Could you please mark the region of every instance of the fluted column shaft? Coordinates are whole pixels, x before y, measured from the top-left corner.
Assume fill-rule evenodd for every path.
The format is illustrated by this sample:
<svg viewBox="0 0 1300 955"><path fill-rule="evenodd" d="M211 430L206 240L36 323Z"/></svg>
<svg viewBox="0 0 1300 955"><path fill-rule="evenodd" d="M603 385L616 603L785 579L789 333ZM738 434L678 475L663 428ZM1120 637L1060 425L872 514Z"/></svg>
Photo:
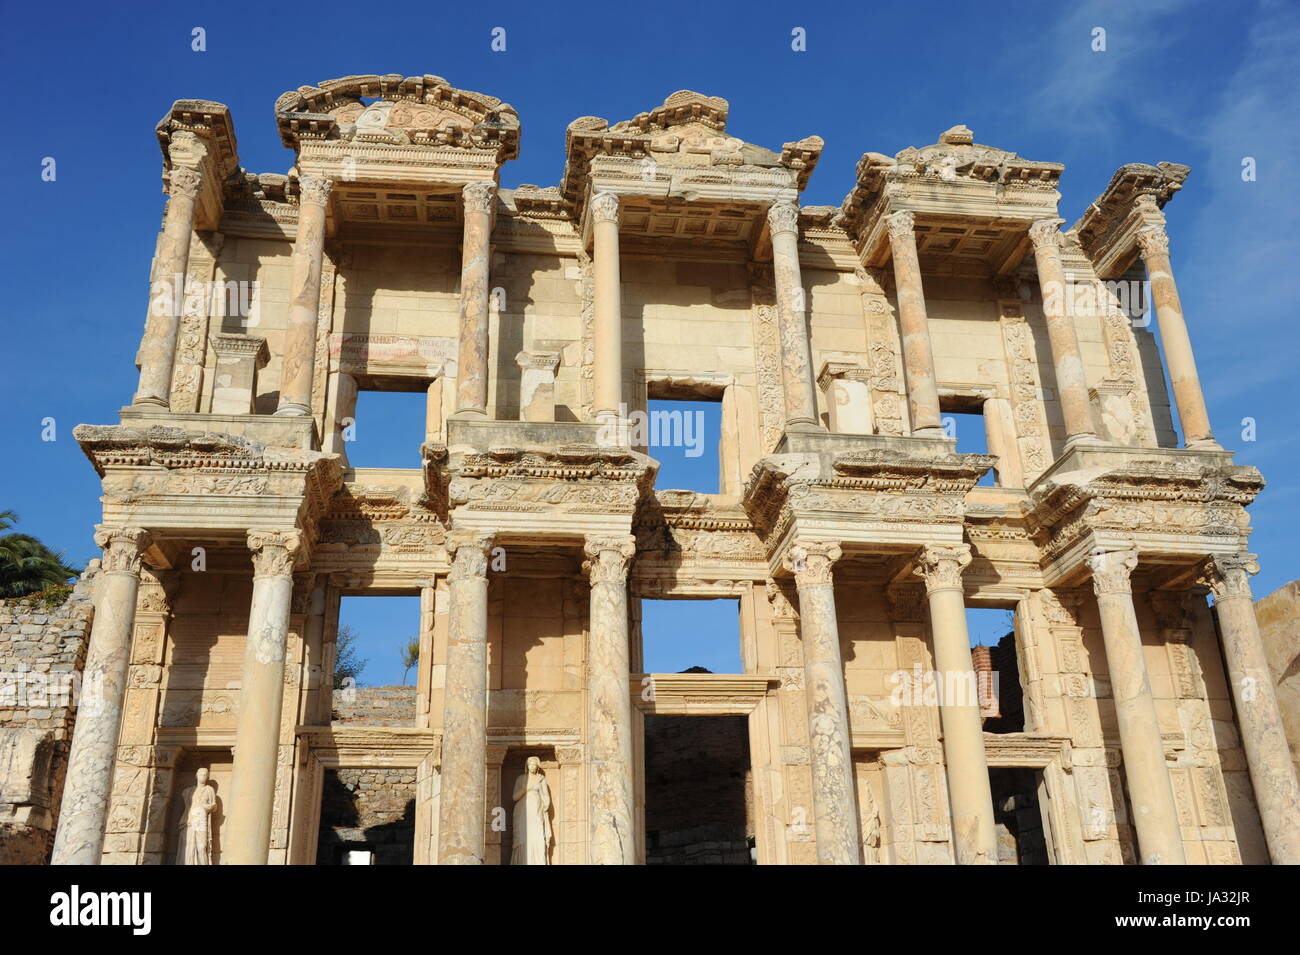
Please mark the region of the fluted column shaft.
<svg viewBox="0 0 1300 955"><path fill-rule="evenodd" d="M972 560L969 544L948 546L928 545L920 552L913 572L925 581L938 685L941 690L940 712L955 854L958 865L997 864L997 840L976 678L973 669L961 573Z"/></svg>
<svg viewBox="0 0 1300 955"><path fill-rule="evenodd" d="M593 239L594 373L594 398L593 411L598 419L619 415L622 399L622 314L619 239L619 199L614 193L600 192L591 201Z"/></svg>
<svg viewBox="0 0 1300 955"><path fill-rule="evenodd" d="M95 613L58 819L58 825L51 862L57 865L98 865L104 842L116 751L120 731L143 550L149 546L150 534L139 528L100 528L95 533L96 542L104 551Z"/></svg>
<svg viewBox="0 0 1300 955"><path fill-rule="evenodd" d="M293 586L293 571L301 537L296 531L249 531L247 539L255 567L245 650L243 656L231 786L223 863L235 865L265 865L269 853L281 724L286 652Z"/></svg>
<svg viewBox="0 0 1300 955"><path fill-rule="evenodd" d="M1096 438L1091 412L1085 371L1075 326L1067 308L1068 294L1061 258L1059 227L1063 219L1045 219L1033 223L1028 231L1034 250L1060 405L1067 433L1067 442Z"/></svg>
<svg viewBox="0 0 1300 955"><path fill-rule="evenodd" d="M320 296L326 216L332 184L328 179L304 175L300 181L300 196L297 229L291 260L291 298L282 354L280 394L276 415L301 416L310 414Z"/></svg>
<svg viewBox="0 0 1300 955"><path fill-rule="evenodd" d="M772 243L774 279L780 337L787 426L815 426L818 422L815 383L812 368L810 336L807 319L806 297L802 281L798 252L798 206L792 202L777 202L768 209L768 220Z"/></svg>
<svg viewBox="0 0 1300 955"><path fill-rule="evenodd" d="M132 404L169 408L172 377L180 323L183 312L189 253L198 193L202 184L202 174L196 169L175 166L169 174L169 194L151 282L149 315L146 322L146 332L136 355L141 377Z"/></svg>
<svg viewBox="0 0 1300 955"><path fill-rule="evenodd" d="M627 581L628 566L635 553L635 539L629 535L606 538L588 538L584 547L587 560L584 566L591 584L587 678L588 713L587 718L588 801L591 834L590 863L600 865L630 865L636 863L635 802L633 768L632 709L629 682L629 637Z"/></svg>
<svg viewBox="0 0 1300 955"><path fill-rule="evenodd" d="M449 631L444 700L438 861L440 865L483 865L485 854L486 795L487 697L488 558L494 541L490 535L454 536L447 545L453 561L449 577Z"/></svg>
<svg viewBox="0 0 1300 955"><path fill-rule="evenodd" d="M1137 241L1148 275L1164 354L1186 447L1215 449L1219 447L1213 436L1186 323L1170 260L1168 235L1162 227L1150 226L1138 233Z"/></svg>
<svg viewBox="0 0 1300 955"><path fill-rule="evenodd" d="M477 182L466 185L463 190L463 236L459 338L457 365L457 412L486 416L488 397L490 237L492 212L496 189L492 182Z"/></svg>
<svg viewBox="0 0 1300 955"><path fill-rule="evenodd" d="M808 717L817 856L819 864L858 865L862 862L846 690L834 596L833 565L841 557L841 549L836 543L796 540L785 559L785 567L794 573L799 602L799 627L804 659L804 681Z"/></svg>
<svg viewBox="0 0 1300 955"><path fill-rule="evenodd" d="M1135 548L1108 551L1097 549L1087 561L1093 573L1093 585L1097 600L1127 785L1143 865L1180 865L1186 862L1172 785L1166 765L1157 714L1143 652L1141 636L1132 598L1130 576L1139 563Z"/></svg>
<svg viewBox="0 0 1300 955"><path fill-rule="evenodd" d="M895 282L911 430L914 435L935 437L943 434L930 334L914 228L914 215L910 212L896 212L887 217L886 222L890 243Z"/></svg>
<svg viewBox="0 0 1300 955"><path fill-rule="evenodd" d="M1273 864L1300 865L1300 791L1255 611L1248 577L1259 570L1254 554L1235 554L1211 557L1205 562L1202 578L1214 594L1224 653L1240 732L1258 808Z"/></svg>

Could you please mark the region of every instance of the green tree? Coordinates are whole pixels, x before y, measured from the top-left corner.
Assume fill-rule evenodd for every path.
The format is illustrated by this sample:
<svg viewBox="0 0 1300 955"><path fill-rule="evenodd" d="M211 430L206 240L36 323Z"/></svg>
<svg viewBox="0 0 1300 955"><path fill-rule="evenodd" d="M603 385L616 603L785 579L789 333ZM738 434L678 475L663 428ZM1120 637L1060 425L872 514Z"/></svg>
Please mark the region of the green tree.
<svg viewBox="0 0 1300 955"><path fill-rule="evenodd" d="M54 551L36 538L22 533L0 534L0 598L22 597L51 588L67 586L70 580L80 575L80 570L65 563L63 553ZM10 510L0 511L0 531L7 531L18 521L18 515Z"/></svg>
<svg viewBox="0 0 1300 955"><path fill-rule="evenodd" d="M410 669L417 666L419 658L419 637L417 636L409 640L401 649L401 663L403 667L403 678L402 685L405 686Z"/></svg>
<svg viewBox="0 0 1300 955"><path fill-rule="evenodd" d="M356 643L360 637L349 624L339 627L336 640L336 654L333 681L333 689L343 689L347 680L352 680L354 686L359 684L359 676L369 661L359 658Z"/></svg>

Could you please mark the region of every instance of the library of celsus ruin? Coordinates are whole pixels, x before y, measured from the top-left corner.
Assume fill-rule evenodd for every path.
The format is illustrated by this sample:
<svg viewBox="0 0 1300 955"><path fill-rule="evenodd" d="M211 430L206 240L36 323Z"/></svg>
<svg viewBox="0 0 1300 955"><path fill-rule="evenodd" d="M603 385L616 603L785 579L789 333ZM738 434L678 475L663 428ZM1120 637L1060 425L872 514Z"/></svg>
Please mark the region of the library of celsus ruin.
<svg viewBox="0 0 1300 955"><path fill-rule="evenodd" d="M1300 864L1300 794L1252 605L1247 510L1264 480L1214 440L1172 266L1163 210L1190 173L1177 163L1123 165L1072 226L1057 211L1063 165L980 144L959 124L927 146L863 155L855 170L817 168L824 141L797 129L776 149L735 138L727 100L683 90L622 123L582 116L567 126L560 183L501 188L502 169L519 154L520 118L509 104L431 76L347 76L284 93L274 105L280 139L294 157L287 176L243 169L230 110L215 101L178 100L158 125L166 199L134 396L112 424L81 424L74 434L102 481L101 563L82 585L90 634L74 731L54 742L28 787L62 792L30 817L56 864L316 864L353 856L428 864L634 864L697 861L770 864ZM385 719L333 688L340 601L370 594L419 596L419 653L409 718ZM740 640L738 672L644 673L643 600L733 600ZM718 493L661 486L656 444L627 421L656 402L718 402ZM406 470L348 461L360 397L376 391L419 393L425 410ZM967 610L1008 611L1008 638L973 655ZM812 175L842 177L848 193L840 207L800 205ZM341 796L367 802L351 842L322 821ZM948 416L982 419L981 450L958 450Z"/></svg>

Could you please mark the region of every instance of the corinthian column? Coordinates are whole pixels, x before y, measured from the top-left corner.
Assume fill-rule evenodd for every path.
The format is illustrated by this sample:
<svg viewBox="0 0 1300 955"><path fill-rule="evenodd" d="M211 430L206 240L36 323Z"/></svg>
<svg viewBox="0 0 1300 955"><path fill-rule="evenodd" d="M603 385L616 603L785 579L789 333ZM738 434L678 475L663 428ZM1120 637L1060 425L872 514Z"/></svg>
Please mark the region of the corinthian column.
<svg viewBox="0 0 1300 955"><path fill-rule="evenodd" d="M619 200L616 194L601 191L591 201L593 238L594 312L594 399L593 410L598 420L619 415L622 401L622 327L619 237Z"/></svg>
<svg viewBox="0 0 1300 955"><path fill-rule="evenodd" d="M494 541L490 535L456 535L446 545L453 561L449 577L449 630L444 699L438 863L442 865L467 865L484 864L486 806L488 558Z"/></svg>
<svg viewBox="0 0 1300 955"><path fill-rule="evenodd" d="M915 237L913 213L904 211L891 214L886 219L892 257L898 306L904 368L912 435L936 437L943 435L932 349Z"/></svg>
<svg viewBox="0 0 1300 955"><path fill-rule="evenodd" d="M1185 865L1185 855L1171 781L1168 774L1153 697L1143 653L1141 636L1132 600L1130 574L1138 565L1138 552L1133 547L1121 550L1094 550L1088 561L1096 595L1129 795L1143 865Z"/></svg>
<svg viewBox="0 0 1300 955"><path fill-rule="evenodd" d="M970 546L963 544L948 546L929 545L921 549L913 572L925 581L937 675L936 685L941 688L940 711L955 853L958 865L997 864L997 841L976 679L974 674L966 617L962 573L972 560Z"/></svg>
<svg viewBox="0 0 1300 955"><path fill-rule="evenodd" d="M1270 855L1274 864L1300 864L1300 791L1255 613L1248 578L1260 570L1254 554L1234 554L1209 557L1204 564L1202 580L1214 594L1225 658L1243 744Z"/></svg>
<svg viewBox="0 0 1300 955"><path fill-rule="evenodd" d="M300 542L300 534L294 530L248 531L247 540L255 568L245 650L243 657L231 787L223 864L265 866L269 851L281 721L286 650L293 584L293 570Z"/></svg>
<svg viewBox="0 0 1300 955"><path fill-rule="evenodd" d="M57 865L99 865L105 834L110 790L120 729L143 551L149 546L150 535L140 528L97 528L95 543L104 549L95 613L86 663L51 862Z"/></svg>
<svg viewBox="0 0 1300 955"><path fill-rule="evenodd" d="M280 398L275 415L302 416L311 414L311 394L315 357L326 215L332 187L331 180L310 176L300 178L299 215L291 262L291 293L289 313L282 354Z"/></svg>
<svg viewBox="0 0 1300 955"><path fill-rule="evenodd" d="M777 202L770 207L767 215L772 242L774 277L781 348L787 426L814 426L818 423L816 399L805 297L798 255L798 206L792 202Z"/></svg>
<svg viewBox="0 0 1300 955"><path fill-rule="evenodd" d="M457 412L486 416L488 392L489 313L488 307L491 217L496 188L492 182L474 182L463 188L463 234L459 339L457 362Z"/></svg>
<svg viewBox="0 0 1300 955"><path fill-rule="evenodd" d="M133 405L155 406L168 409L180 320L183 312L188 260L197 198L203 175L196 169L174 166L169 175L169 195L151 281L149 314L144 337L137 353L136 363L140 370L139 386L133 398Z"/></svg>
<svg viewBox="0 0 1300 955"><path fill-rule="evenodd" d="M1067 433L1067 444L1097 440L1092 420L1085 372L1073 319L1067 308L1067 291L1061 258L1059 229L1062 219L1046 219L1033 222L1028 231L1034 250L1060 403Z"/></svg>
<svg viewBox="0 0 1300 955"><path fill-rule="evenodd" d="M784 560L785 568L793 572L799 597L800 634L804 658L805 689L808 717L818 864L861 865L861 854L846 693L834 597L833 566L842 554L841 548L833 542L795 540Z"/></svg>
<svg viewBox="0 0 1300 955"><path fill-rule="evenodd" d="M636 552L634 537L587 538L584 549L587 559L584 566L591 583L587 672L588 718L588 797L591 826L590 863L600 865L630 865L636 862L633 766L632 715L629 681L629 644L627 577L629 564Z"/></svg>
<svg viewBox="0 0 1300 955"><path fill-rule="evenodd" d="M1160 226L1149 226L1138 233L1137 241L1150 281L1163 350L1183 432L1184 444L1189 448L1218 449L1219 445L1214 440L1179 295L1172 271L1167 233Z"/></svg>

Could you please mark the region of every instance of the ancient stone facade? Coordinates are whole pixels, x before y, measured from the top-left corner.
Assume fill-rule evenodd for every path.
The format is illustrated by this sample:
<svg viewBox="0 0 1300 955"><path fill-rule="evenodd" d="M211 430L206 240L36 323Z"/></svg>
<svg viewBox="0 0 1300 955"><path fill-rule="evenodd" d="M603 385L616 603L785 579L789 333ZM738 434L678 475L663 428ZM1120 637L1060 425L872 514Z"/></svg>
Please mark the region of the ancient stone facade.
<svg viewBox="0 0 1300 955"><path fill-rule="evenodd" d="M1059 165L979 144L959 125L930 146L863 155L840 208L799 204L824 144L814 135L769 150L732 136L727 101L686 91L622 123L584 116L568 126L560 184L499 188L500 168L517 154L520 119L508 104L430 76L349 76L284 93L274 106L280 135L295 157L287 177L242 169L229 110L216 102L179 100L158 125L167 200L135 399L113 424L79 426L75 435L102 480L104 564L86 672L96 674L95 706L78 714L54 862L170 862L182 793L202 766L217 790L214 839L224 863L310 864L319 858L325 780L411 783L411 858L419 865L507 861L512 783L532 756L549 784L550 864L645 862L645 716L712 715L746 719L753 856L759 864L1213 863L1300 862L1300 799L1249 598L1248 516L1262 477L1213 442L1160 212L1189 174L1174 163L1124 165L1074 226L1057 216ZM331 675L342 595L418 593L423 608L413 726L332 722ZM738 598L743 673L643 674L639 601L648 598ZM626 423L650 400L689 397L721 402L720 494L657 487L655 448ZM352 468L346 442L360 391L415 390L428 396L419 470ZM973 681L966 607L1012 609L1024 730L987 733ZM958 453L943 416L982 412L989 454ZM1165 354L1124 297L1149 278ZM1043 847L1007 849L1012 829Z"/></svg>

